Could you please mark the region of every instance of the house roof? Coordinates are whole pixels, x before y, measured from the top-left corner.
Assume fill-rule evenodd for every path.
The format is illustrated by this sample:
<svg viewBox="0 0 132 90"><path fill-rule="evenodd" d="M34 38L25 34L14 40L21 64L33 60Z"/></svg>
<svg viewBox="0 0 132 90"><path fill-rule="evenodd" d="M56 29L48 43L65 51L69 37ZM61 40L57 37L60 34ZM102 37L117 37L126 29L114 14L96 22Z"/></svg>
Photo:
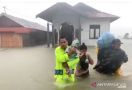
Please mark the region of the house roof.
<svg viewBox="0 0 132 90"><path fill-rule="evenodd" d="M48 21L52 22L52 18L53 18L55 14L62 12L64 13L69 11L67 10L71 11L70 14L71 12L79 15L83 17L92 18L106 18L111 20L111 22L119 18L119 17L114 15L103 12L102 12L91 7L83 3L79 3L74 6L72 6L66 3L56 3L56 4L52 6L47 9L36 15L36 17L39 17Z"/></svg>
<svg viewBox="0 0 132 90"><path fill-rule="evenodd" d="M119 18L118 16L114 15L108 13L102 12L87 5L83 3L79 3L74 6L73 7L76 11L85 16L89 18L107 18L112 20L110 21L113 21Z"/></svg>
<svg viewBox="0 0 132 90"><path fill-rule="evenodd" d="M77 12L76 12L72 6L68 4L63 2L58 2L60 3L56 3L56 4L41 12L40 14L36 15L36 17L39 17L48 21L52 22L52 17L56 15L57 13L61 13L61 12L69 14L74 13L80 14Z"/></svg>
<svg viewBox="0 0 132 90"><path fill-rule="evenodd" d="M47 30L46 27L43 26L39 24L34 22L28 21L24 19L16 17L3 13L1 15L0 13L0 17L3 16L4 16L19 24L24 27L34 29L46 31Z"/></svg>

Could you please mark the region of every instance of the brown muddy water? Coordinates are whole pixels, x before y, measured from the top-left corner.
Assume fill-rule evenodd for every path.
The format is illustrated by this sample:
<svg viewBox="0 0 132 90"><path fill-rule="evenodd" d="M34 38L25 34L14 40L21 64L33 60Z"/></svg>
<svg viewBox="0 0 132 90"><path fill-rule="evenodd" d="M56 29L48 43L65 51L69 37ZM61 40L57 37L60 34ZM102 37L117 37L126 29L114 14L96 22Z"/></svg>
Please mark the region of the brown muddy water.
<svg viewBox="0 0 132 90"><path fill-rule="evenodd" d="M54 73L55 58L54 53L54 49L52 48L45 48L45 46L40 46L27 48L13 49L5 49L1 48L0 51L0 90L87 90L91 89L106 90L106 89L111 90L123 89L130 90L132 89L132 51L131 53L132 47L132 40L122 40L123 43L122 47L126 52L128 55L129 61L125 64L123 64L122 68L123 72L123 76L109 76L100 74L93 70L93 66L90 65L90 75L88 78L84 79L80 79L76 81L74 85L68 86L64 88L59 88L56 86L54 84L55 81L53 77ZM89 46L88 50L96 63L96 52L95 48L90 48Z"/></svg>

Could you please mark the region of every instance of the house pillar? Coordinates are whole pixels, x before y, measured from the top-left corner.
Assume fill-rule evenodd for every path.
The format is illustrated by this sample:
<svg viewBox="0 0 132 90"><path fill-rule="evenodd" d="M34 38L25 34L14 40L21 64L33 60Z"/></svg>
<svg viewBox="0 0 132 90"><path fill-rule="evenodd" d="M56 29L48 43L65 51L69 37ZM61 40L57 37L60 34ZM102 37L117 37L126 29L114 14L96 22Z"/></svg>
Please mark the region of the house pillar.
<svg viewBox="0 0 132 90"><path fill-rule="evenodd" d="M49 22L47 22L47 47L51 46L50 45L50 41L49 34Z"/></svg>
<svg viewBox="0 0 132 90"><path fill-rule="evenodd" d="M82 32L81 24L80 15L79 18L79 40L81 45L81 30Z"/></svg>
<svg viewBox="0 0 132 90"><path fill-rule="evenodd" d="M58 37L57 43L59 46L59 42L60 34L60 29L61 28L57 29Z"/></svg>
<svg viewBox="0 0 132 90"><path fill-rule="evenodd" d="M55 45L55 30L53 24L52 25L52 47L56 46Z"/></svg>

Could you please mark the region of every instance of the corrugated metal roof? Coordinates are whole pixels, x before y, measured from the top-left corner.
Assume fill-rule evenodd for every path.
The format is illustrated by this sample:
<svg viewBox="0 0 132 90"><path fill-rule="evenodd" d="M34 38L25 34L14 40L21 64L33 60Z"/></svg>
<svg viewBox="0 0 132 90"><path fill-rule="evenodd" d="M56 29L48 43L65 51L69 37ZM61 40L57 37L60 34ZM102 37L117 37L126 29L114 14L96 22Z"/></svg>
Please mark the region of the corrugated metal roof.
<svg viewBox="0 0 132 90"><path fill-rule="evenodd" d="M72 6L66 3L56 3L56 4L43 11L37 15L35 16L38 17L39 17L48 21L52 22L52 19L56 13L65 12L68 10L70 10L74 13L84 17L91 18L107 18L111 20L112 21L113 21L119 18L119 17L114 15L102 12L91 7L83 3L79 3L74 6Z"/></svg>
<svg viewBox="0 0 132 90"><path fill-rule="evenodd" d="M34 29L40 30L47 31L46 27L43 26L37 23L26 20L21 18L15 17L14 16L3 13L1 15L0 13L0 17L3 16L4 16L10 19L24 27Z"/></svg>

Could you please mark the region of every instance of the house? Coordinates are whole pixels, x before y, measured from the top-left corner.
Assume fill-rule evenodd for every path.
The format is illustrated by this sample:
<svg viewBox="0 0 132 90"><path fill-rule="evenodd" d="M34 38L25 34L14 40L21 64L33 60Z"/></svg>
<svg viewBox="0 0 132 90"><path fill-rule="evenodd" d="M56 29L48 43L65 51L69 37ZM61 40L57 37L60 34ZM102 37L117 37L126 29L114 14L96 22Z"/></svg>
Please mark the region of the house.
<svg viewBox="0 0 132 90"><path fill-rule="evenodd" d="M60 28L63 23L68 23L68 24L73 26L74 28L74 36L78 37L80 41L85 43L86 45L91 46L95 46L96 44L96 42L100 35L104 32L110 31L110 23L111 23L119 18L119 17L114 15L103 12L102 12L91 7L83 3L79 3L74 6L72 6L66 3L56 3L56 4L52 6L38 14L35 16L41 18L47 21L52 23L53 27L53 30L57 30L58 32L58 39L59 37L59 32Z"/></svg>
<svg viewBox="0 0 132 90"><path fill-rule="evenodd" d="M0 48L12 48L23 47L30 46L39 45L43 44L47 42L46 40L47 36L46 32L47 32L45 27L36 23L32 22L16 17L3 13L1 14L0 15Z"/></svg>

